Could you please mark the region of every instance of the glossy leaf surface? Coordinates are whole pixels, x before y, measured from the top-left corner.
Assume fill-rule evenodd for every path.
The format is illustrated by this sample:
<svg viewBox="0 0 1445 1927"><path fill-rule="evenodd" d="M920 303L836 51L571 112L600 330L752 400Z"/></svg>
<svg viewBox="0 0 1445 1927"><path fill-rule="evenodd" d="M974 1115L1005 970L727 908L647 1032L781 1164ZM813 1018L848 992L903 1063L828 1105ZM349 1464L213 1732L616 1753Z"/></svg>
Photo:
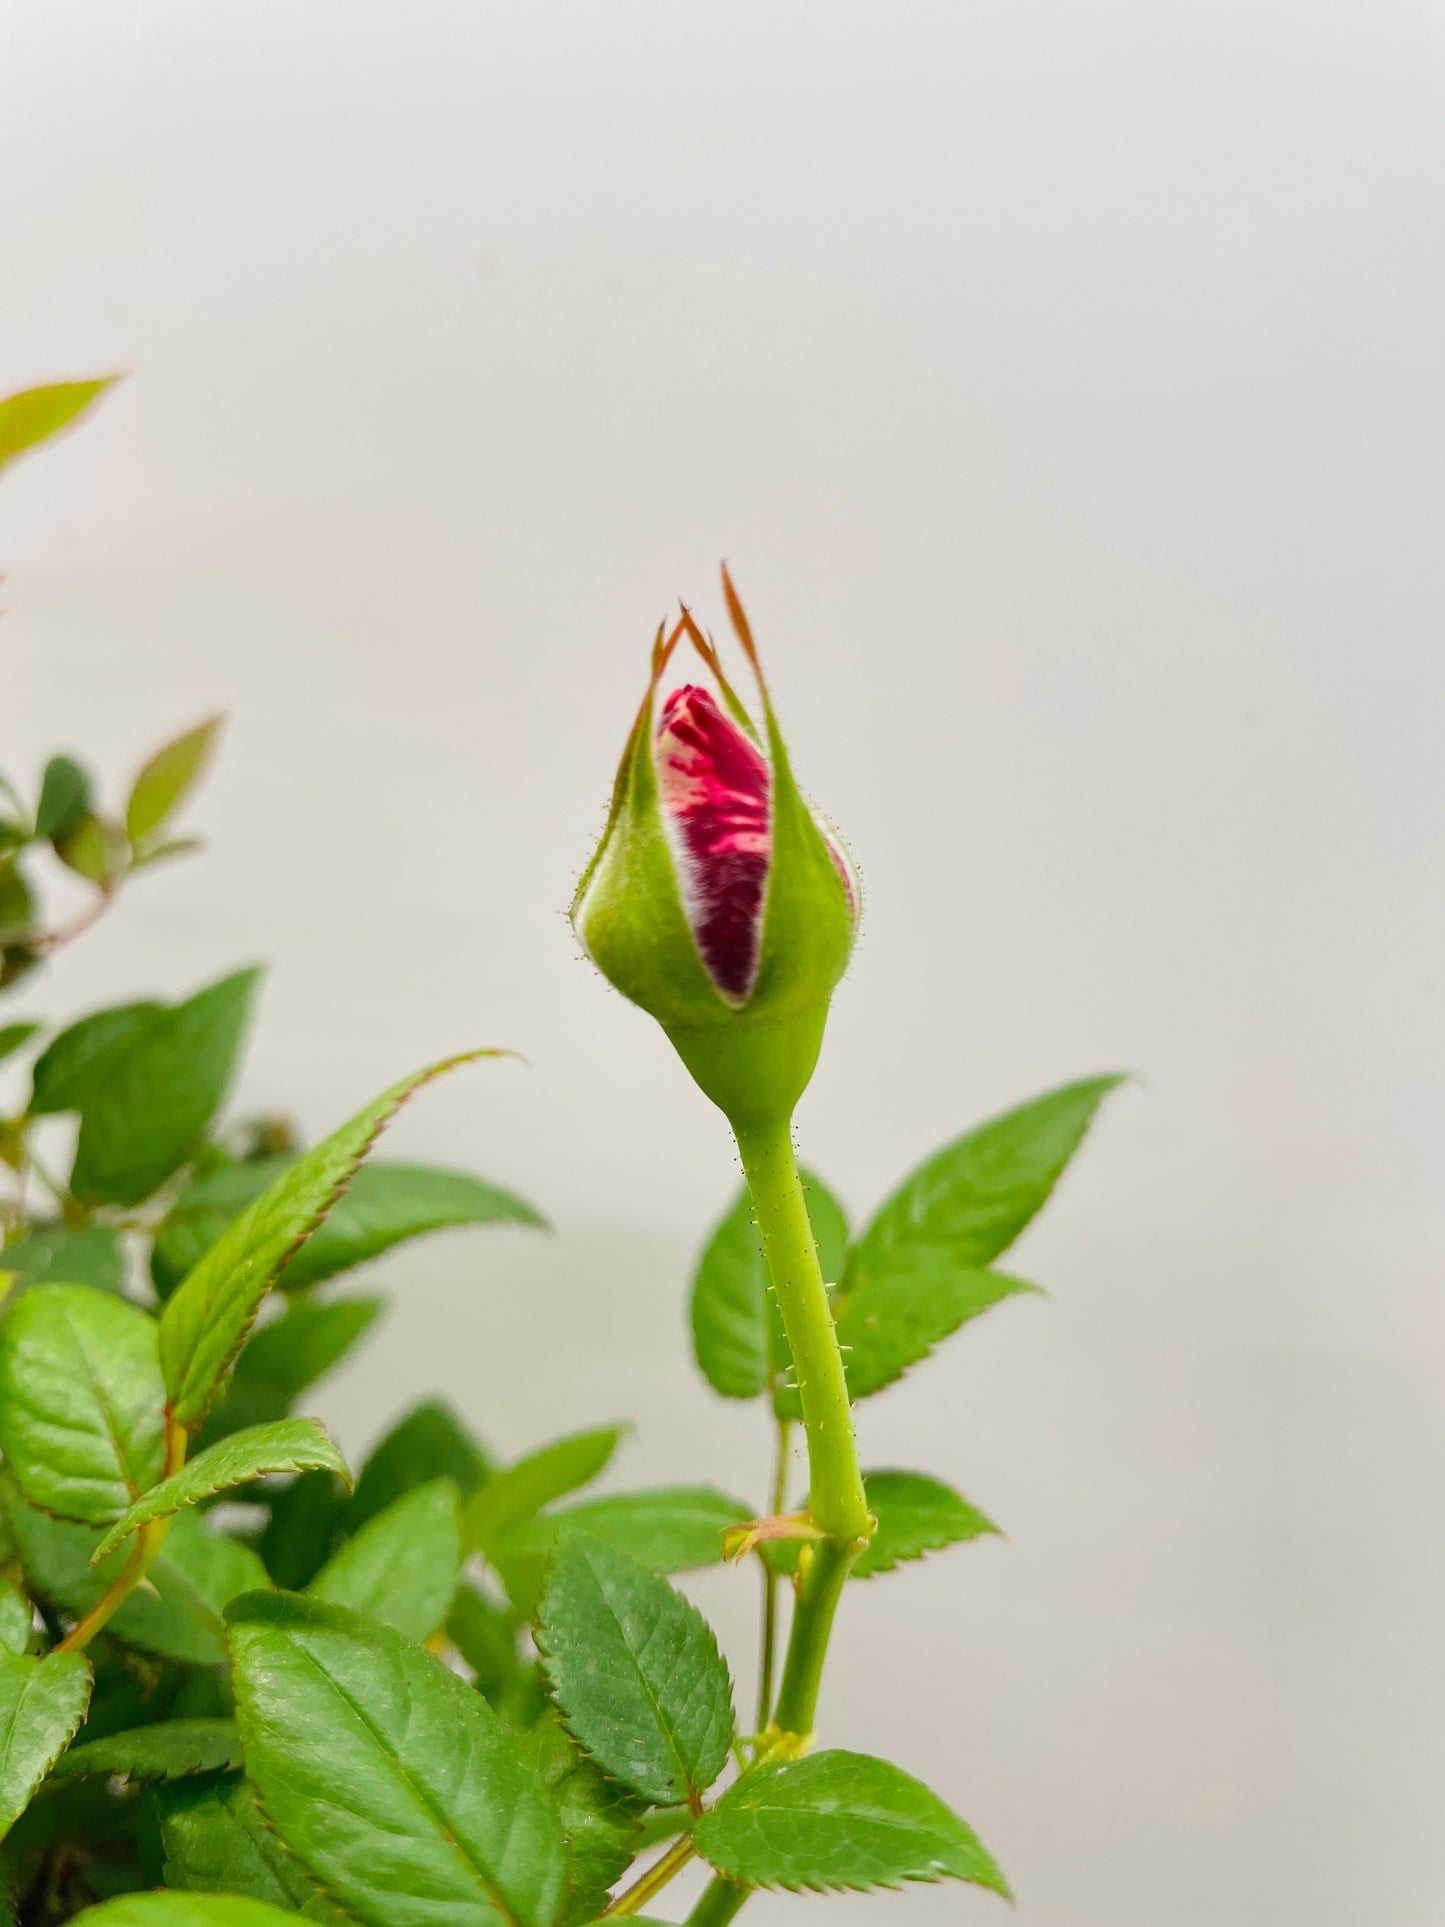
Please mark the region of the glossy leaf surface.
<svg viewBox="0 0 1445 1927"><path fill-rule="evenodd" d="M238 1601L231 1614L231 1652L247 1767L269 1823L316 1880L370 1927L499 1927L553 1927L561 1899L565 1869L561 1825L541 1776L484 1700L421 1647L346 1610L281 1594Z"/></svg>
<svg viewBox="0 0 1445 1927"><path fill-rule="evenodd" d="M25 1499L56 1516L93 1524L110 1523L158 1479L164 1463L164 1392L158 1363L156 1322L139 1308L111 1294L84 1285L58 1284L23 1294L0 1318L0 1448Z"/></svg>
<svg viewBox="0 0 1445 1927"><path fill-rule="evenodd" d="M222 1491L267 1476L311 1469L327 1469L349 1479L346 1463L319 1421L311 1418L292 1418L238 1432L210 1447L158 1485L151 1488L118 1519L102 1540L96 1557L101 1558L148 1522L175 1514Z"/></svg>
<svg viewBox="0 0 1445 1927"><path fill-rule="evenodd" d="M166 1304L161 1326L161 1359L168 1391L178 1419L189 1425L202 1417L276 1275L318 1228L382 1130L411 1095L436 1076L466 1059L457 1058L435 1065L396 1084L285 1171L221 1235Z"/></svg>
<svg viewBox="0 0 1445 1927"><path fill-rule="evenodd" d="M83 1654L57 1652L40 1659L0 1651L0 1838L11 1828L56 1760L62 1754L84 1718L91 1691L92 1671Z"/></svg>
<svg viewBox="0 0 1445 1927"><path fill-rule="evenodd" d="M241 1766L239 1739L233 1720L217 1719L174 1719L111 1734L71 1748L55 1769L56 1777L117 1776L139 1781L164 1781L219 1769Z"/></svg>
<svg viewBox="0 0 1445 1927"><path fill-rule="evenodd" d="M925 1786L886 1761L834 1749L745 1774L699 1822L695 1835L700 1853L722 1874L749 1885L816 1890L895 1887L905 1882L959 1878L1009 1895L1002 1873L970 1828Z"/></svg>

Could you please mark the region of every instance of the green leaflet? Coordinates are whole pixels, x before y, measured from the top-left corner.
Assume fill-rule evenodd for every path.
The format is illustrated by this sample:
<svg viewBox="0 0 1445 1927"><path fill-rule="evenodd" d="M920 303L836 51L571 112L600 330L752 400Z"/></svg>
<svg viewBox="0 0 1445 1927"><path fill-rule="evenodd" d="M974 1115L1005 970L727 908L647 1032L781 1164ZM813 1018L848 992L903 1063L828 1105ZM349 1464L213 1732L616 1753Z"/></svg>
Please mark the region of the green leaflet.
<svg viewBox="0 0 1445 1927"><path fill-rule="evenodd" d="M443 1169L380 1160L364 1165L324 1223L285 1268L282 1290L301 1290L374 1259L401 1242L449 1227L509 1223L540 1228L545 1222L523 1199L482 1179ZM291 1161L274 1158L225 1166L186 1188L159 1231L151 1261L158 1291L167 1296L238 1215L289 1167Z"/></svg>
<svg viewBox="0 0 1445 1927"><path fill-rule="evenodd" d="M23 1654L29 1649L33 1634L32 1608L29 1600L17 1585L7 1578L0 1578L0 1649L13 1654Z"/></svg>
<svg viewBox="0 0 1445 1927"><path fill-rule="evenodd" d="M891 1383L963 1323L1009 1296L1037 1288L987 1268L1014 1240L1044 1204L1083 1137L1101 1101L1122 1079L1112 1075L1086 1079L1059 1089L979 1126L921 1164L882 1206L849 1253L834 1307L852 1397L866 1397Z"/></svg>
<svg viewBox="0 0 1445 1927"><path fill-rule="evenodd" d="M89 1701L92 1679L89 1663L80 1653L57 1653L38 1659L0 1651L0 1838L9 1831L54 1763L79 1728Z"/></svg>
<svg viewBox="0 0 1445 1927"><path fill-rule="evenodd" d="M279 1270L318 1228L379 1134L403 1103L427 1082L470 1057L458 1057L441 1062L394 1085L333 1134L290 1166L232 1223L184 1280L166 1305L161 1322L161 1361L175 1417L189 1426L202 1417Z"/></svg>
<svg viewBox="0 0 1445 1927"><path fill-rule="evenodd" d="M774 1304L747 1188L743 1186L706 1246L694 1277L691 1308L694 1349L699 1367L717 1392L729 1398L750 1398L780 1387L792 1366ZM841 1275L849 1233L842 1205L818 1177L806 1171L801 1174L808 1193L809 1214L825 1279L834 1284Z"/></svg>
<svg viewBox="0 0 1445 1927"><path fill-rule="evenodd" d="M521 1750L537 1767L557 1807L567 1845L567 1893L558 1927L575 1927L591 1921L603 1910L608 1890L631 1863L645 1805L609 1779L576 1746L553 1713L546 1714L525 1736Z"/></svg>
<svg viewBox="0 0 1445 1927"><path fill-rule="evenodd" d="M91 1202L133 1205L144 1201L196 1151L207 1126L225 1100L248 1019L259 970L240 970L174 1007L157 1007L128 1039L106 1055L103 1076L92 1081L79 1102L81 1126L70 1184L75 1196Z"/></svg>
<svg viewBox="0 0 1445 1927"><path fill-rule="evenodd" d="M149 1522L181 1511L221 1491L268 1475L323 1468L349 1480L346 1463L319 1421L311 1418L292 1418L234 1433L201 1453L130 1506L104 1536L94 1556L98 1561Z"/></svg>
<svg viewBox="0 0 1445 1927"><path fill-rule="evenodd" d="M258 1595L235 1603L230 1614L230 1647L247 1768L269 1823L319 1884L369 1927L497 1927L553 1927L563 1889L564 1854L560 1823L540 1774L481 1696L418 1645L343 1608L281 1595Z"/></svg>
<svg viewBox="0 0 1445 1927"><path fill-rule="evenodd" d="M223 1768L238 1768L241 1764L239 1740L234 1721L220 1718L168 1720L112 1734L71 1748L53 1771L56 1778L123 1776L135 1781L166 1781Z"/></svg>
<svg viewBox="0 0 1445 1927"><path fill-rule="evenodd" d="M383 1301L377 1298L344 1299L323 1303L304 1295L288 1301L285 1314L255 1330L241 1352L224 1395L208 1416L201 1437L204 1445L245 1427L276 1421L288 1414L297 1397L334 1368L367 1332L382 1309Z"/></svg>
<svg viewBox="0 0 1445 1927"><path fill-rule="evenodd" d="M63 754L51 757L44 769L35 820L36 836L58 842L76 830L89 814L93 785L88 771L72 757Z"/></svg>
<svg viewBox="0 0 1445 1927"><path fill-rule="evenodd" d="M493 1463L490 1454L446 1401L432 1397L411 1408L372 1449L358 1477L349 1519L353 1530L417 1486L438 1478L450 1478L466 1500L492 1475Z"/></svg>
<svg viewBox="0 0 1445 1927"><path fill-rule="evenodd" d="M223 718L216 715L157 749L138 773L128 798L125 822L126 833L133 843L141 844L153 835L180 806L204 772Z"/></svg>
<svg viewBox="0 0 1445 1927"><path fill-rule="evenodd" d="M695 1835L700 1853L723 1875L750 1885L816 1890L894 1887L906 1881L933 1881L952 1876L1010 1896L1002 1873L972 1831L926 1787L888 1762L836 1749L745 1773L698 1823Z"/></svg>
<svg viewBox="0 0 1445 1927"><path fill-rule="evenodd" d="M926 1249L916 1253L912 1264L900 1256L897 1270L855 1294L835 1299L836 1328L852 1399L867 1397L891 1384L960 1326L1012 1295L1037 1293L1039 1287L1000 1271L955 1268L948 1259Z"/></svg>
<svg viewBox="0 0 1445 1927"><path fill-rule="evenodd" d="M531 1617L547 1557L566 1532L579 1531L625 1552L653 1573L674 1573L698 1569L722 1561L724 1532L753 1518L752 1508L708 1486L662 1488L610 1495L539 1515L492 1543L490 1555L519 1610Z"/></svg>
<svg viewBox="0 0 1445 1927"><path fill-rule="evenodd" d="M565 1536L555 1555L542 1596L537 1641L554 1698L569 1730L603 1770L652 1804L667 1805L701 1795L724 1769L734 1731L730 1680L713 1633L695 1607L665 1581L614 1548L577 1534Z"/></svg>
<svg viewBox="0 0 1445 1927"><path fill-rule="evenodd" d="M355 1609L413 1639L424 1642L446 1622L464 1562L459 1494L450 1480L442 1479L416 1489L366 1523L321 1570L308 1588L310 1597Z"/></svg>
<svg viewBox="0 0 1445 1927"><path fill-rule="evenodd" d="M121 1297L125 1288L125 1260L117 1232L109 1226L92 1225L72 1230L60 1224L33 1225L25 1238L0 1250L0 1265L21 1275L26 1283L57 1282L86 1285Z"/></svg>
<svg viewBox="0 0 1445 1927"><path fill-rule="evenodd" d="M568 1435L493 1473L467 1507L466 1524L469 1544L487 1550L552 1501L591 1482L605 1468L629 1426L619 1425Z"/></svg>
<svg viewBox="0 0 1445 1927"><path fill-rule="evenodd" d="M0 400L0 471L20 455L65 430L120 378L109 376L99 379L51 384L21 391Z"/></svg>
<svg viewBox="0 0 1445 1927"><path fill-rule="evenodd" d="M251 1899L217 1894L199 1898L186 1892L163 1892L129 1894L107 1901L74 1917L77 1927L291 1927L297 1914Z"/></svg>
<svg viewBox="0 0 1445 1927"><path fill-rule="evenodd" d="M892 1570L897 1564L922 1557L927 1552L988 1534L997 1534L998 1528L962 1496L944 1484L922 1474L903 1471L874 1471L863 1475L868 1505L877 1520L877 1531L852 1568L851 1577L864 1578Z"/></svg>
<svg viewBox="0 0 1445 1927"><path fill-rule="evenodd" d="M160 1788L156 1796L167 1886L190 1894L239 1894L280 1908L293 1920L297 1911L306 1919L339 1922L351 1919L322 1897L296 1861L265 1827L248 1784L240 1773L215 1773L198 1780L176 1781Z"/></svg>
<svg viewBox="0 0 1445 1927"><path fill-rule="evenodd" d="M26 1500L60 1517L98 1525L114 1520L158 1479L164 1464L164 1391L159 1371L156 1322L133 1304L87 1285L61 1284L23 1294L0 1318L0 1447Z"/></svg>

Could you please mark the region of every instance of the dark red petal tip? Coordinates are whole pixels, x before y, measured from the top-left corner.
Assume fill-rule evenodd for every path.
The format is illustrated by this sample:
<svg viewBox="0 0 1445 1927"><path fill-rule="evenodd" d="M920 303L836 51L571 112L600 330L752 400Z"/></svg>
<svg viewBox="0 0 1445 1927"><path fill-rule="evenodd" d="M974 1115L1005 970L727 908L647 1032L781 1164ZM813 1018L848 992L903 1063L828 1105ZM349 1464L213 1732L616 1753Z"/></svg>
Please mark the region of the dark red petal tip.
<svg viewBox="0 0 1445 1927"><path fill-rule="evenodd" d="M750 992L757 972L761 922L770 854L770 773L766 760L745 733L721 711L708 690L686 684L667 698L655 741L661 803L677 834L685 909L703 960L716 985L729 999L744 1000Z"/></svg>

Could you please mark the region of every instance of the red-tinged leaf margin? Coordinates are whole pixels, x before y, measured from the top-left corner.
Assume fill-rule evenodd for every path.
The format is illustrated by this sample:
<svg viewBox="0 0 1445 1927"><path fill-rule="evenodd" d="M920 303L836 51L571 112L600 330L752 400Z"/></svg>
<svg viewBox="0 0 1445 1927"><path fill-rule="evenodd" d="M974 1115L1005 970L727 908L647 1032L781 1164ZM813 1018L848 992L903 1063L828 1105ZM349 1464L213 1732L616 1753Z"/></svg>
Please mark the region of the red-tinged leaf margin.
<svg viewBox="0 0 1445 1927"><path fill-rule="evenodd" d="M199 1261L170 1298L161 1317L160 1350L170 1417L176 1425L192 1431L204 1418L277 1276L329 1213L387 1125L416 1092L451 1069L483 1059L516 1055L501 1049L479 1049L454 1055L400 1081L288 1168L262 1196L246 1209ZM281 1219L266 1235L267 1215Z"/></svg>

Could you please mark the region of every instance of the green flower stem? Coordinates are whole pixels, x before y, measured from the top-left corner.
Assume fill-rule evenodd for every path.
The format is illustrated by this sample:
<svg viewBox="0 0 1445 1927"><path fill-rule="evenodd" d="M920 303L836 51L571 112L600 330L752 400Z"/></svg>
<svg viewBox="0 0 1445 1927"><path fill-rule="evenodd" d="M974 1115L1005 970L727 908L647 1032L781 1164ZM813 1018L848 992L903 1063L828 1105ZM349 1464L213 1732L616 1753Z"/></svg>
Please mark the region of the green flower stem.
<svg viewBox="0 0 1445 1927"><path fill-rule="evenodd" d="M816 1543L799 1582L786 1659L773 1724L781 1734L808 1738L813 1734L819 1688L834 1617L848 1574L858 1554L859 1546L830 1539Z"/></svg>
<svg viewBox="0 0 1445 1927"><path fill-rule="evenodd" d="M768 1559L762 1558L760 1562L763 1575L764 1596L759 1688L756 1727L760 1734L768 1725L772 1716L777 1638L779 1574ZM776 1457L770 1510L774 1516L782 1514L786 1507L788 1462L791 1428L791 1420L779 1419L776 1425Z"/></svg>
<svg viewBox="0 0 1445 1927"><path fill-rule="evenodd" d="M737 1140L768 1267L794 1363L806 1435L810 1475L810 1509L817 1526L831 1538L851 1546L865 1543L872 1527L855 1448L850 1406L842 1359L793 1150L790 1118L775 1126L737 1130Z"/></svg>
<svg viewBox="0 0 1445 1927"><path fill-rule="evenodd" d="M724 1927L734 1919L750 1895L751 1889L736 1884L719 1875L714 1877L687 1918L686 1927Z"/></svg>

